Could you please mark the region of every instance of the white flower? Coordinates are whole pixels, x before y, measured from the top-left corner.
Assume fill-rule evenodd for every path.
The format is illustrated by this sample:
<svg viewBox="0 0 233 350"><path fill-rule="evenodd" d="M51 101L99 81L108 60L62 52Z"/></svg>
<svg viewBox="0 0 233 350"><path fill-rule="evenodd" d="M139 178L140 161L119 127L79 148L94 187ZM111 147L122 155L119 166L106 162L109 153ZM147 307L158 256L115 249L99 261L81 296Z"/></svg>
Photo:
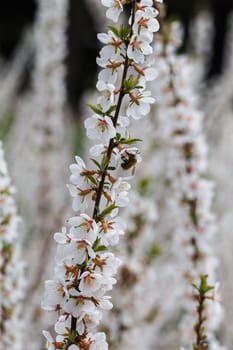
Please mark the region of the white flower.
<svg viewBox="0 0 233 350"><path fill-rule="evenodd" d="M46 339L46 349L51 350L56 350L56 348L54 344L55 343L53 338L50 333L50 332L43 330L42 332L44 336Z"/></svg>
<svg viewBox="0 0 233 350"><path fill-rule="evenodd" d="M45 290L43 299L42 303L42 307L44 310L51 311L60 311L63 300L64 295L68 295L65 286L59 281L51 280L47 280L46 282L45 280Z"/></svg>
<svg viewBox="0 0 233 350"><path fill-rule="evenodd" d="M139 35L143 34L147 36L151 39L149 40L152 41L153 39L153 33L158 31L159 29L159 23L157 19L153 18L158 12L154 9L151 7L147 7L144 11L138 10L140 11L136 11L135 17L135 21L133 26L133 30L135 34Z"/></svg>
<svg viewBox="0 0 233 350"><path fill-rule="evenodd" d="M99 304L99 308L103 310L111 310L113 306L114 305L110 302L109 298L110 299L112 298L109 296L103 296L98 302Z"/></svg>
<svg viewBox="0 0 233 350"><path fill-rule="evenodd" d="M76 240L72 239L71 241L65 244L59 244L57 248L57 252L56 259L58 263L65 263L69 264L71 262L74 264L81 264L84 262L88 255L91 257L95 257L95 254L89 241L85 239L80 240Z"/></svg>
<svg viewBox="0 0 233 350"><path fill-rule="evenodd" d="M100 91L105 93L103 95L99 97L97 101L100 106L101 104L102 110L104 112L108 111L110 107L115 105L115 86L112 84L107 84L102 81L98 81L96 88Z"/></svg>
<svg viewBox="0 0 233 350"><path fill-rule="evenodd" d="M99 157L103 155L104 152L106 152L106 146L103 144L97 144L99 145L95 145L91 147L89 151L91 155L91 156L95 157Z"/></svg>
<svg viewBox="0 0 233 350"><path fill-rule="evenodd" d="M145 89L146 83L147 81L151 81L155 80L158 75L158 73L157 69L154 68L149 66L150 67L145 67L142 71L142 73L140 77L139 76L139 81L138 85L143 86L143 89Z"/></svg>
<svg viewBox="0 0 233 350"><path fill-rule="evenodd" d="M73 344L69 346L68 349L69 350L80 350L80 347L74 344Z"/></svg>
<svg viewBox="0 0 233 350"><path fill-rule="evenodd" d="M108 116L101 116L96 114L91 117L86 119L85 121L85 125L87 132L87 136L91 139L97 140L101 140L105 143L108 143L111 138L115 137L116 133L116 131L112 121Z"/></svg>
<svg viewBox="0 0 233 350"><path fill-rule="evenodd" d="M98 39L108 47L110 47L112 51L112 56L110 56L108 57L113 57L118 51L122 49L122 43L123 43L121 39L115 35L112 31L108 31L108 33L102 33L97 35Z"/></svg>
<svg viewBox="0 0 233 350"><path fill-rule="evenodd" d="M84 161L79 157L77 156L75 157L76 163L70 165L70 172L71 170L70 181L71 183L78 186L82 188L85 186L85 177L81 175L81 174L87 170Z"/></svg>
<svg viewBox="0 0 233 350"><path fill-rule="evenodd" d="M76 216L69 219L68 222L71 226L69 233L70 237L73 239L79 240L86 239L92 244L93 244L97 237L98 229L98 227L95 221L86 214L84 213L79 215L81 216Z"/></svg>
<svg viewBox="0 0 233 350"><path fill-rule="evenodd" d="M100 231L101 243L106 246L112 245L112 246L117 244L119 241L119 236L124 234L124 226L122 222L119 217L118 217L111 220L106 220L106 219L100 222Z"/></svg>
<svg viewBox="0 0 233 350"><path fill-rule="evenodd" d="M129 201L128 194L129 189L130 191L131 186L128 182L124 181L122 181L122 178L119 178L113 185L111 191L111 198L113 202L115 202L116 205L120 207L123 207L127 205Z"/></svg>
<svg viewBox="0 0 233 350"><path fill-rule="evenodd" d="M113 253L107 252L106 253L98 254L94 260L93 261L95 265L95 271L98 273L102 273L103 275L108 277L109 276L115 275L117 272L118 267L119 267L121 262L120 259L116 258Z"/></svg>
<svg viewBox="0 0 233 350"><path fill-rule="evenodd" d="M54 328L56 333L60 335L64 335L64 336L68 334L68 332L66 332L70 329L71 323L71 316L65 317L66 316L61 316L57 322L55 324Z"/></svg>
<svg viewBox="0 0 233 350"><path fill-rule="evenodd" d="M108 345L106 341L106 337L104 333L96 333L96 334L91 336L92 341L91 343L90 350L108 350Z"/></svg>
<svg viewBox="0 0 233 350"><path fill-rule="evenodd" d="M70 238L68 234L67 233L66 227L62 227L62 232L56 232L54 235L54 239L57 243L64 244L70 241Z"/></svg>
<svg viewBox="0 0 233 350"><path fill-rule="evenodd" d="M130 119L128 117L120 116L119 115L116 127L116 132L122 135L123 137L127 131L127 127L128 127L130 123Z"/></svg>
<svg viewBox="0 0 233 350"><path fill-rule="evenodd" d="M117 22L120 14L122 13L123 9L122 1L120 0L101 0L102 4L107 7L109 7L109 8L106 13L107 18L111 19L112 21Z"/></svg>
<svg viewBox="0 0 233 350"><path fill-rule="evenodd" d="M151 92L149 91L145 91L141 92L135 93L130 93L130 103L127 109L127 115L132 117L137 120L144 116L148 114L150 110L150 104L153 104L155 101L155 99L151 97Z"/></svg>
<svg viewBox="0 0 233 350"><path fill-rule="evenodd" d="M110 46L106 45L108 46L103 46L99 53L99 57L97 57L96 61L99 66L104 68L111 67L112 64L113 69L115 64L116 66L116 68L123 63L121 53L118 49L116 52L113 46Z"/></svg>
<svg viewBox="0 0 233 350"><path fill-rule="evenodd" d="M92 301L88 300L89 298L83 295L73 288L70 292L71 297L64 306L65 311L69 313L74 317L77 318L77 322L81 322L85 316L86 315L91 315L96 312L96 307Z"/></svg>
<svg viewBox="0 0 233 350"><path fill-rule="evenodd" d="M83 211L88 208L87 200L87 196L92 192L92 188L90 187L86 184L85 188L81 188L77 186L72 184L68 184L67 187L69 190L70 194L73 198L72 207L74 211Z"/></svg>
<svg viewBox="0 0 233 350"><path fill-rule="evenodd" d="M80 277L80 281L79 288L82 293L86 296L92 296L94 292L98 290L100 288L101 284L102 276L99 274L93 273L86 271Z"/></svg>
<svg viewBox="0 0 233 350"><path fill-rule="evenodd" d="M122 69L122 67L121 63L114 68L113 66L108 67L108 64L105 63L103 66L106 69L102 69L99 74L98 76L98 80L101 81L106 82L104 83L114 84L116 83L118 75L118 70L121 69ZM97 64L101 63L100 65L101 67L102 61L101 61Z"/></svg>
<svg viewBox="0 0 233 350"><path fill-rule="evenodd" d="M129 45L127 49L127 53L128 57L137 63L143 63L145 60L145 56L151 54L152 54L153 50L149 43L150 41L150 37L142 33L143 34L137 35L133 35L130 41Z"/></svg>
<svg viewBox="0 0 233 350"><path fill-rule="evenodd" d="M147 8L149 6L153 6L153 0L141 0L139 4L138 5L139 8L142 9Z"/></svg>

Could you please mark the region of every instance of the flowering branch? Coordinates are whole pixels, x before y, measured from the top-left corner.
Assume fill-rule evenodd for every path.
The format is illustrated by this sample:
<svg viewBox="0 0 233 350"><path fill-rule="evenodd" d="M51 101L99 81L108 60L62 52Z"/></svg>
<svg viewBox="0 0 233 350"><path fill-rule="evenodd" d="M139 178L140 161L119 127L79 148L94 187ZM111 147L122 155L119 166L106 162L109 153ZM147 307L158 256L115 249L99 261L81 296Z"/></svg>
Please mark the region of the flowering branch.
<svg viewBox="0 0 233 350"><path fill-rule="evenodd" d="M198 287L196 284L193 284L193 288L194 287L196 291L196 295L193 296L197 300L198 304L196 309L197 311L198 318L197 322L194 327L194 330L196 334L196 341L194 345L193 343L193 350L206 350L210 347L208 347L207 335L205 334L205 330L204 323L207 319L207 315L204 315L206 306L206 301L211 298L208 294L209 291L214 289L214 287L208 285L207 280L208 275L201 275L200 278L200 283Z"/></svg>
<svg viewBox="0 0 233 350"><path fill-rule="evenodd" d="M163 60L163 69L168 75L168 79L164 81L163 89L164 93L159 113L161 120L162 116L167 115L166 126L164 125L165 134L171 147L169 165L169 176L174 192L173 198L171 202L177 225L174 242L175 250L179 259L180 267L183 271L183 275L187 283L185 289L186 300L181 305L185 312L181 325L183 332L183 344L193 343L195 335L188 327L193 318L194 307L189 284L196 284L201 275L208 275L211 283L215 284L215 272L217 264L217 260L212 249L212 243L213 235L216 229L214 216L211 211L211 205L214 184L203 177L207 164L207 146L203 131L202 120L203 116L197 105L197 98L189 76L196 76L187 56L178 56L176 52L177 45L180 41L177 31L173 33L174 25L164 25L161 42L161 60ZM208 305L208 321L206 325L208 338L213 346L218 346L214 334L221 318L221 309L218 303Z"/></svg>
<svg viewBox="0 0 233 350"><path fill-rule="evenodd" d="M102 4L108 8L107 16L116 22L123 11L126 4L130 5L131 13L128 26L117 28L111 25L107 34L99 34L98 39L106 45L101 49L97 62L103 69L99 74L97 88L101 93L96 105L89 105L95 114L84 122L88 138L95 140L100 140L104 143L93 146L90 151L95 168L88 169L82 159L76 155L76 163L70 166L71 174L69 188L70 193L73 198L73 209L81 213L69 219L70 228L68 232L65 227L61 233L56 233L54 237L58 244L56 259L55 276L54 280L46 281L44 299L42 304L43 308L54 313L56 319L55 330L58 335L55 342L50 333L44 330L44 334L47 339L47 348L54 349L84 350L89 349L106 349L107 345L104 334L91 332L99 323L102 316L102 310L110 309L112 305L105 293L110 290L116 281L113 277L119 265L119 260L109 251L109 247L117 244L120 236L123 232L123 226L118 216L118 209L127 205L129 201L128 194L130 186L127 181L131 176L124 176L117 178L117 172L121 170L126 171L134 168L139 160L138 151L136 147L130 147L136 140L131 138L127 129L130 117L137 119L147 114L154 100L145 89L148 76L153 70L145 58L154 51L150 45L153 38L153 32L158 31L159 25L155 18L158 13L153 7L153 0L143 0L139 2L135 0L102 0ZM126 116L122 116L122 101L127 99ZM90 213L92 205L94 210Z"/></svg>
<svg viewBox="0 0 233 350"><path fill-rule="evenodd" d="M0 343L4 349L23 349L22 336L22 322L20 325L20 301L22 301L24 294L24 269L25 267L20 258L20 250L18 232L20 219L16 212L16 209L13 197L14 191L15 191L11 183L8 173L1 141L0 143Z"/></svg>

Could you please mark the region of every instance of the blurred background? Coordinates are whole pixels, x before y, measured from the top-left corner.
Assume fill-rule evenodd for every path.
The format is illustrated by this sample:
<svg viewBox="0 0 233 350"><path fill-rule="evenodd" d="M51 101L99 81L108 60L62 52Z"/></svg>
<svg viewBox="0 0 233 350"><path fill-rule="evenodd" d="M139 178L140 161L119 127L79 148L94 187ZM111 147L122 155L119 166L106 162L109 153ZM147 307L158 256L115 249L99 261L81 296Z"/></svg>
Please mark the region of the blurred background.
<svg viewBox="0 0 233 350"><path fill-rule="evenodd" d="M66 78L66 89L68 102L73 111L77 111L80 106L80 98L84 92L95 84L97 67L95 62L99 48L99 44L96 39L96 34L103 28L104 20L100 13L97 15L93 1L86 0L69 0L67 32L67 53L65 61L67 71ZM211 15L212 27L213 25L210 42L210 57L205 73L204 79L210 79L219 75L223 72L224 66L224 58L227 48L227 38L229 35L231 20L231 15L233 4L233 0L198 0L190 2L181 0L166 0L167 18L179 19L184 26L184 40L180 50L187 51L193 50L194 40L192 30L193 22L197 15L205 11ZM32 0L23 0L14 5L14 10L10 1L1 4L0 19L0 53L2 64L10 64L13 60L17 49L23 39L26 30L31 31L35 20L37 8L37 2ZM30 87L31 75L33 68L33 52L30 52L22 69L20 80L17 87L17 92L19 93ZM83 30L86 23L88 23L88 27Z"/></svg>
<svg viewBox="0 0 233 350"><path fill-rule="evenodd" d="M88 115L86 104L96 96L94 91L98 72L96 57L101 46L97 39L97 33L104 31L108 23L99 0L70 0L61 5L52 16L54 0L49 5L42 1L22 0L17 2L7 1L0 3L0 139L3 140L10 172L17 190L16 199L20 214L24 221L21 239L27 265L28 282L25 301L26 321L30 326L27 330L27 348L42 349L41 329L47 326L47 319L40 309L41 296L43 292L43 281L52 274L54 248L53 233L60 229L71 211L71 203L65 185L68 181L68 167L75 153L86 157L88 146L82 124L83 119ZM232 250L233 246L233 209L232 205L233 191L232 175L233 171L233 29L233 0L165 0L166 21L179 20L182 25L183 38L178 53L193 58L194 76L190 77L198 96L200 109L205 113L204 125L209 147L209 166L208 177L216 181L216 191L214 207L219 229L215 245L216 253L221 260L218 273L221 281L225 319L218 336L232 350L233 340L231 326L233 319L233 306L232 302L233 288ZM171 321L161 321L160 327L168 339L157 343L157 350L179 349L179 340L174 336L176 320L175 316ZM156 269L170 259L164 250L161 232L169 229L158 223L154 248L153 258L158 258ZM156 193L159 213L164 210L162 203L166 187L161 179L165 175L160 172L157 180L159 189ZM160 143L154 150L158 166L163 160L163 150ZM129 290L137 279L133 274L123 271L123 277L129 281ZM121 326L117 332L127 333L127 327ZM156 323L156 309L149 318ZM154 137L160 136L154 131ZM118 348L113 342L112 348Z"/></svg>

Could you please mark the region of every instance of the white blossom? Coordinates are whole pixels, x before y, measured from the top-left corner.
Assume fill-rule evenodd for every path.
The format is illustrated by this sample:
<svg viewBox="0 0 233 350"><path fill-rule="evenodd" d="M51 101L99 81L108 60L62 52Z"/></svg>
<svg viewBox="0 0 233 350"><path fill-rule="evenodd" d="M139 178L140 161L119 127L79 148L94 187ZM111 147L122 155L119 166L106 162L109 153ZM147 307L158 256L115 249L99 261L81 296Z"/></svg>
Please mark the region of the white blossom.
<svg viewBox="0 0 233 350"><path fill-rule="evenodd" d="M0 338L0 343L3 348L9 348L17 350L23 349L22 335L24 324L21 320L22 317L21 312L22 312L20 303L24 297L25 289L25 278L24 274L25 264L21 259L21 251L19 230L20 218L17 214L16 206L13 197L15 190L11 183L11 180L8 174L7 165L4 158L4 153L2 143L0 140L0 305L0 327L1 331Z"/></svg>
<svg viewBox="0 0 233 350"><path fill-rule="evenodd" d="M123 12L123 1L121 0L101 0L102 4L107 7L108 7L108 9L106 13L107 18L111 19L112 21L117 22L120 14Z"/></svg>
<svg viewBox="0 0 233 350"><path fill-rule="evenodd" d="M85 125L87 132L87 136L92 139L97 140L101 140L106 143L110 141L109 140L115 136L116 132L115 128L111 119L107 116L103 117L95 114L91 117L85 120Z"/></svg>
<svg viewBox="0 0 233 350"><path fill-rule="evenodd" d="M138 26L133 23L128 24L125 30L127 38L121 38L123 29L109 30L107 34L99 34L98 38L105 45L101 50L97 62L102 69L98 77L97 88L100 93L96 105L89 105L95 113L84 121L86 132L88 138L100 143L93 145L90 151L92 156L91 165L87 166L81 158L76 157L76 163L70 166L71 175L68 187L70 194L73 199L73 209L79 212L76 216L72 216L67 222L69 226L54 234L54 238L57 243L57 247L53 280L47 282L42 306L46 309L57 312L57 317L55 328L57 334L56 341L61 349L67 348L67 341L71 349L107 350L107 345L104 333L94 333L95 329L102 317L102 311L112 309L110 298L106 293L111 290L116 282L115 275L120 262L110 251L111 247L117 244L120 236L124 234L124 224L117 215L120 207L126 206L129 202L129 192L131 185L126 181L131 179L136 165L141 161L139 150L131 145L134 141L129 134L128 127L130 123L129 115L136 119L148 112L154 100L146 89L150 65L147 61L144 67L139 67L139 63L145 61L144 56L152 52L151 40L153 31L158 30L154 18L158 13L152 9L152 2L143 1L130 9L132 13L138 11L138 5L149 26L140 24L140 11L137 16ZM114 21L118 21L118 17L124 9L125 1L102 0L102 4L107 7L107 16ZM130 47L138 34L133 31L141 31L139 40L146 40L141 44L142 50L138 49L130 57ZM123 112L123 100L138 104L137 112L132 108ZM127 170L133 168L131 176L119 176L118 172ZM137 85L140 75L144 76L143 86ZM48 339L48 347L54 344L46 332Z"/></svg>

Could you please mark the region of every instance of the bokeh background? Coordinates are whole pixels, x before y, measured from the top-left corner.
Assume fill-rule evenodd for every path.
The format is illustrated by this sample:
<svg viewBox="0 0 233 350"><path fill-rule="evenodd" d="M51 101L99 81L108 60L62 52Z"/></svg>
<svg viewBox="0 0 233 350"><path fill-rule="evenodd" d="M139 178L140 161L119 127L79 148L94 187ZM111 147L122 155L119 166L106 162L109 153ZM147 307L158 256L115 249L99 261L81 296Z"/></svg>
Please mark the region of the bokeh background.
<svg viewBox="0 0 233 350"><path fill-rule="evenodd" d="M82 124L83 120L89 112L85 104L95 98L95 86L98 70L95 60L101 45L97 40L97 33L104 31L107 24L104 12L98 0L71 0L67 2L67 16L61 20L62 33L65 39L65 45L58 53L62 66L52 83L53 70L43 71L43 55L50 52L39 48L43 43L43 33L37 33L39 24L38 3L32 0L22 0L17 2L7 1L0 3L0 138L4 143L11 176L17 189L16 198L19 212L23 219L21 240L25 259L28 265L27 271L28 281L24 303L27 324L29 325L26 334L28 348L42 349L41 329L48 326L48 321L40 308L41 297L43 292L43 281L52 274L54 248L53 233L60 229L71 211L71 203L65 185L68 181L68 167L76 153L86 157L88 146ZM233 0L191 1L179 0L166 0L166 21L179 20L183 31L182 43L179 48L179 55L187 55L193 60L194 76L190 76L199 99L199 107L205 113L204 126L209 148L209 162L208 177L215 181L216 185L214 207L218 225L218 232L216 236L215 249L219 259L218 275L221 285L225 315L218 337L229 349L233 349L233 337L231 327L233 320L233 268L233 207L232 203L233 193L233 57ZM166 218L164 200L169 191L164 180L166 164L164 163L166 148L161 141L158 133L155 129L153 137L159 139L154 151L155 163L159 168L155 193L158 209L158 220L155 226L155 236L151 260L155 259L154 269L158 275L165 264L171 264L170 247L162 234L170 229L159 218ZM179 348L179 338L176 330L177 314L175 310L169 321L166 317L158 318L161 332L155 347L147 345L149 349L165 350ZM133 289L138 277L128 270L122 270L119 285L120 294ZM117 330L120 340L124 338L128 331L126 319ZM151 309L151 313L148 317L148 323L156 324L158 309ZM158 306L160 295L167 289L163 285L156 295ZM39 108L48 97L48 107L43 111ZM168 308L172 309L168 294L166 295L168 307L162 309L165 314ZM51 43L59 46L59 38L51 37ZM60 101L55 109L51 102L60 97ZM116 308L113 324L121 310ZM136 319L141 310L134 310ZM136 343L127 347L137 349ZM120 345L113 342L112 349ZM137 325L135 332L142 332ZM147 332L153 332L152 325ZM57 85L60 80L62 86Z"/></svg>

